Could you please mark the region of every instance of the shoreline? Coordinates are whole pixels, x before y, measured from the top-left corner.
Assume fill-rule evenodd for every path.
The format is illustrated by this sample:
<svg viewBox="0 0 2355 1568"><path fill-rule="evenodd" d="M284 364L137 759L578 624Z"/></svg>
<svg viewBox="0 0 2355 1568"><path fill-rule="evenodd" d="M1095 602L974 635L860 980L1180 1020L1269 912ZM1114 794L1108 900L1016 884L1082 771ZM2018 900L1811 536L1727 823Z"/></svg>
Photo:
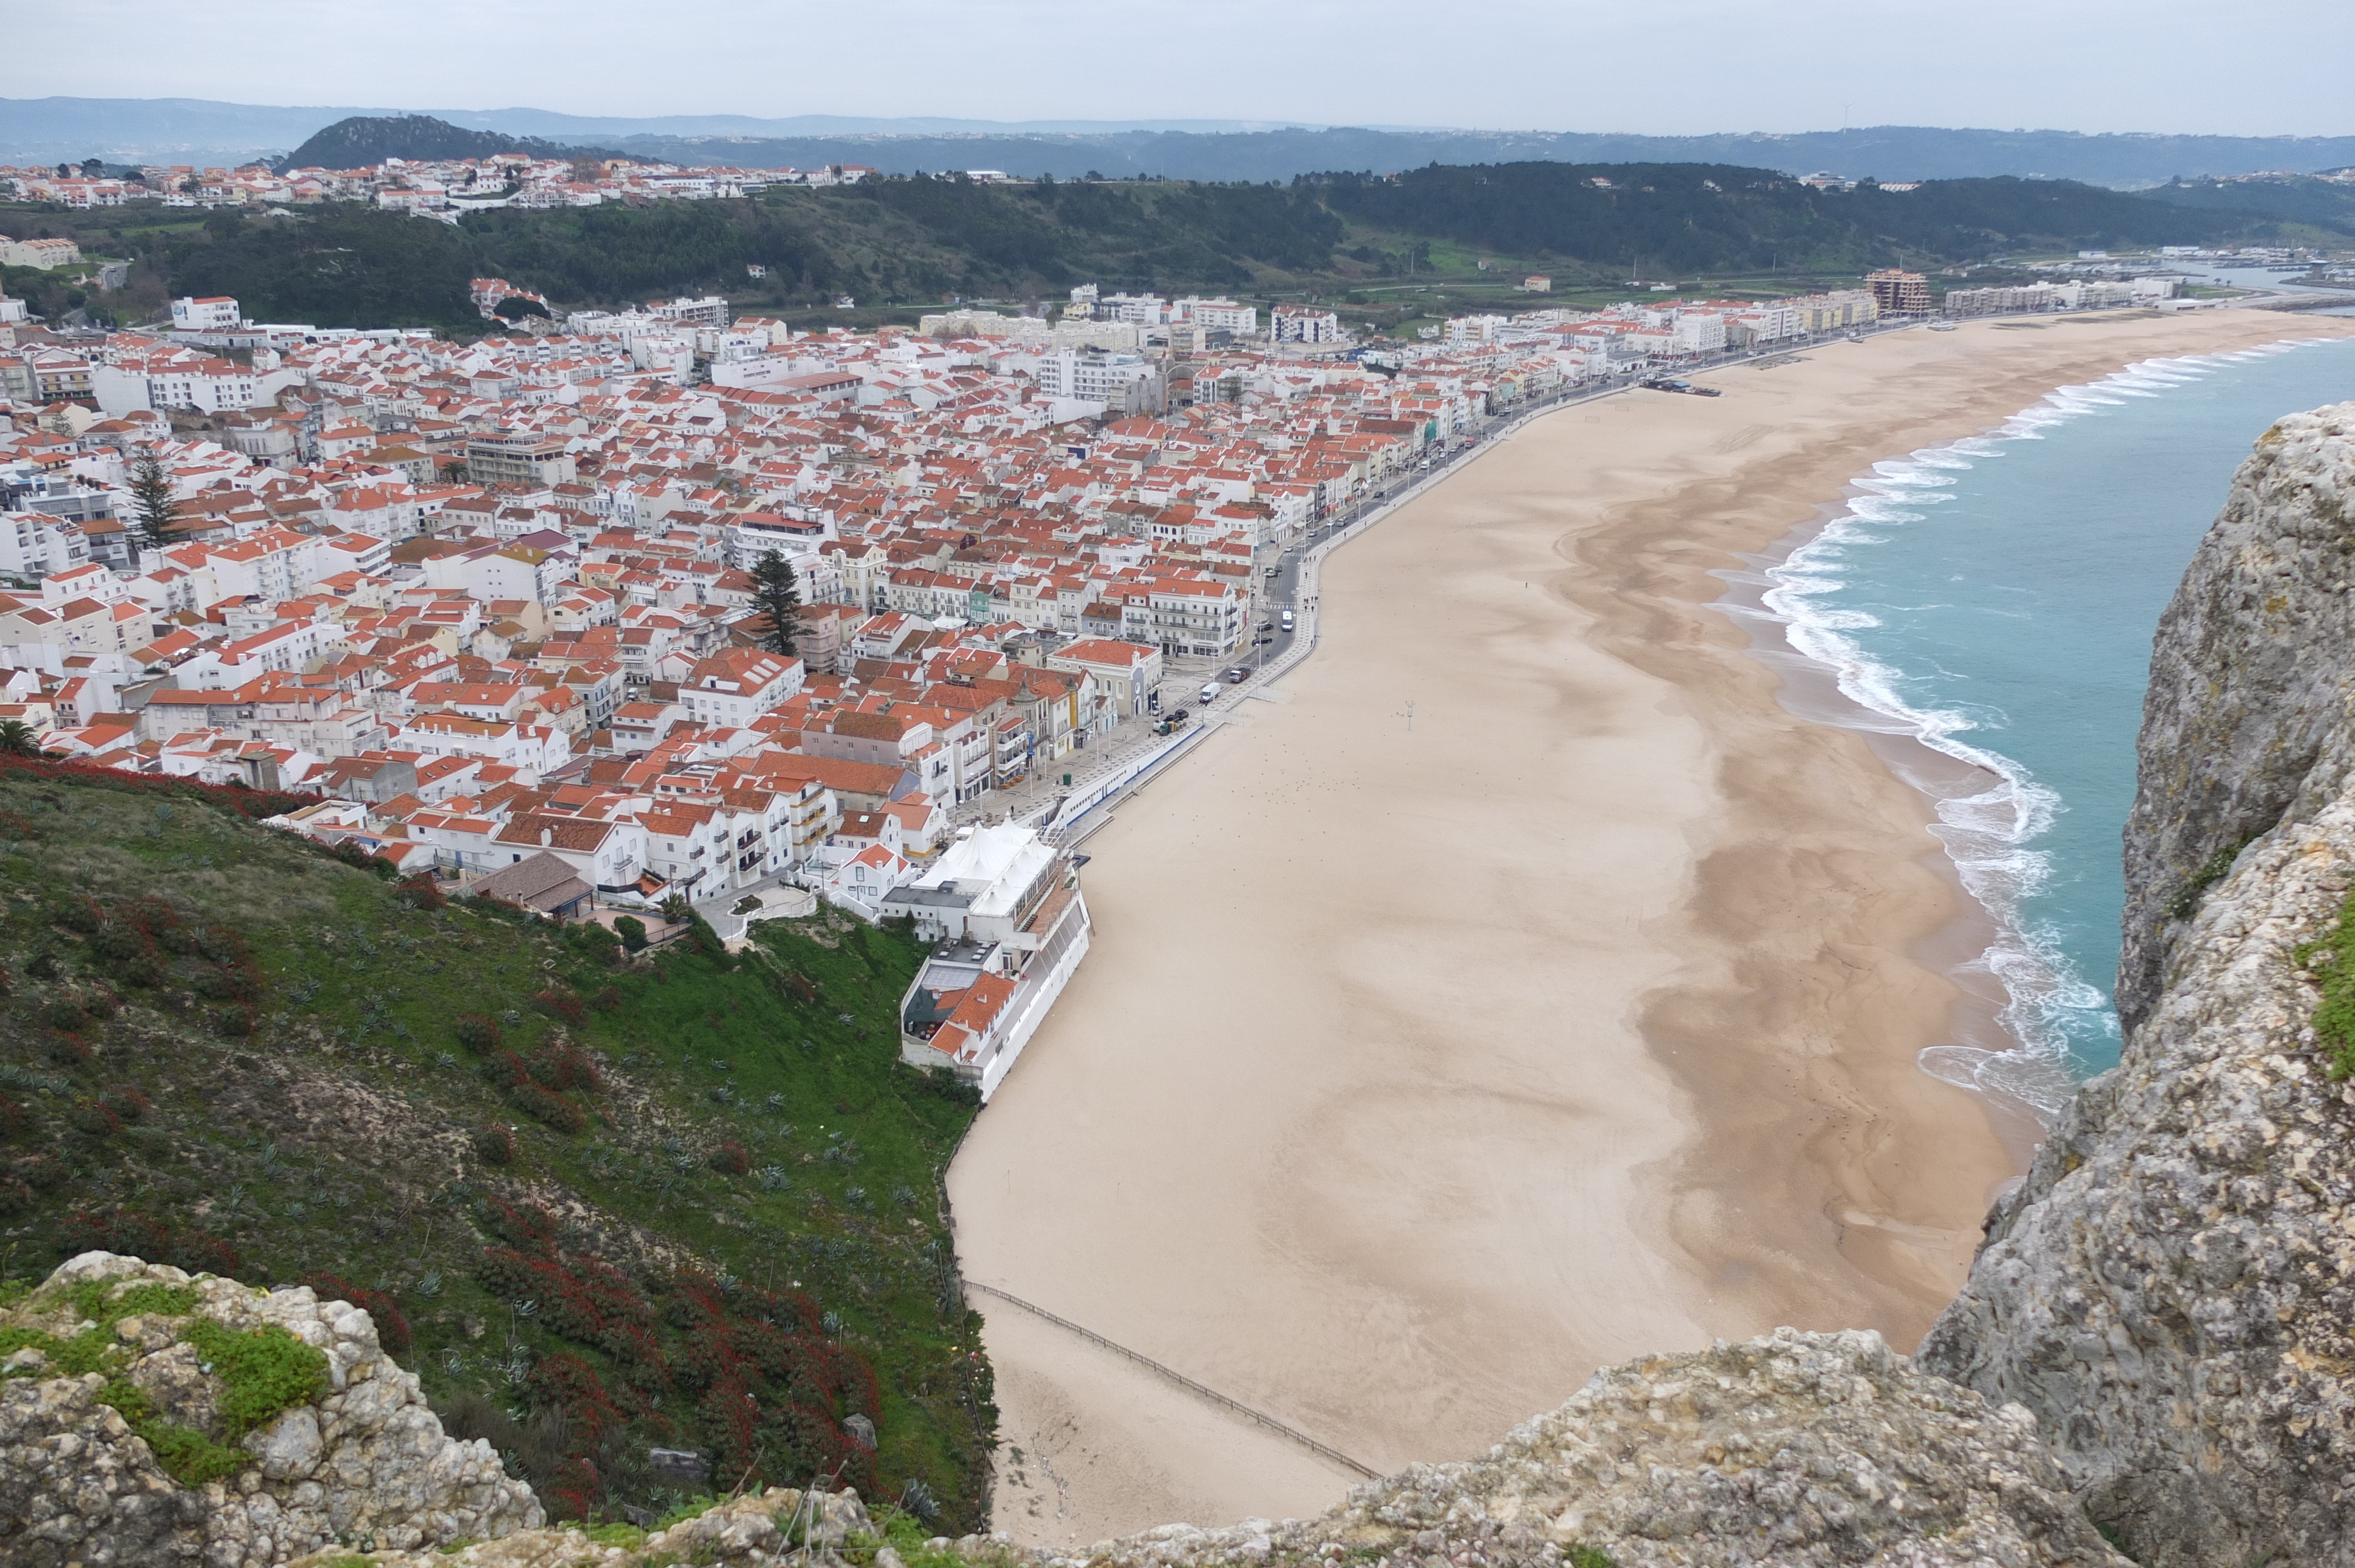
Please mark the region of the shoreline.
<svg viewBox="0 0 2355 1568"><path fill-rule="evenodd" d="M1709 371L1723 399L1618 397L1543 413L1325 562L1321 594L1331 657L1305 663L1091 837L1098 947L966 1142L950 1178L965 1269L1381 1467L1472 1454L1614 1360L1773 1328L1875 1326L1909 1349L1967 1267L1987 1200L2018 1165L1981 1100L1920 1070L1920 1050L1952 1038L1962 990L1926 959L1970 901L1933 865L1932 808L1858 733L1806 721L1780 705L1785 675L1751 654L1719 575L1786 536L1875 460L1983 431L2061 386L2149 356L2321 334L2319 319L2211 312L1887 336L1820 348L1775 368ZM985 1313L1004 1417L996 1526L1036 1544L1066 1545L1172 1520L1306 1513L1336 1501L1354 1478L1034 1321Z"/></svg>
<svg viewBox="0 0 2355 1568"><path fill-rule="evenodd" d="M1791 646L1785 634L1791 623L1762 602L1774 583L1766 574L1817 539L1846 514L1846 496L1761 551L1744 554L1741 567L1711 573L1728 586L1713 606L1745 631L1748 656L1777 673L1782 682L1775 701L1801 723L1852 732L1896 780L1913 790L1934 815L1938 799L1959 795L1981 770L1930 746L1922 736L1838 688L1836 670ZM2002 922L1969 889L1947 846L1941 842L1921 857L1923 866L1946 885L1955 903L1952 918L1921 937L1907 956L1956 988L1948 1018L1948 1044L1997 1052L2016 1044L2001 1019L2012 998L1983 960L2003 934ZM1996 1085L1955 1085L1977 1097L2018 1172L2024 1172L2047 1128L2036 1107Z"/></svg>

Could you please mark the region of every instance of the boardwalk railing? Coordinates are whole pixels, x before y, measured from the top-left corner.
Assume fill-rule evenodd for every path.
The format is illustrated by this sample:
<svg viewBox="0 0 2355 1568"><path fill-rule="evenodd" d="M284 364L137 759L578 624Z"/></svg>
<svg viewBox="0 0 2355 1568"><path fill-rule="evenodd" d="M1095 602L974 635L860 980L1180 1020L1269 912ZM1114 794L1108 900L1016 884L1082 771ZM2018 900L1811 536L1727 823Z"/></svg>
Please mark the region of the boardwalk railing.
<svg viewBox="0 0 2355 1568"><path fill-rule="evenodd" d="M1071 1332L1156 1372L1206 1400L1241 1415L1365 1478L1377 1478L1376 1470L1287 1425L1236 1401L1167 1366L1006 1291L965 1278L964 1286L1007 1302Z"/></svg>

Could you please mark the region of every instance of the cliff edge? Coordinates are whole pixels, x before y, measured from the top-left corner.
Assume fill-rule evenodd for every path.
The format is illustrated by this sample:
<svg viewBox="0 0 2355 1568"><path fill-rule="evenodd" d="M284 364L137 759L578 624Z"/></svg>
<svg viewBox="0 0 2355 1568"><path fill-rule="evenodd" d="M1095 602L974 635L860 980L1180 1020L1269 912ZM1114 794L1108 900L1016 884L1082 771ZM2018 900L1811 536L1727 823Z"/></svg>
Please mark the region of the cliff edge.
<svg viewBox="0 0 2355 1568"><path fill-rule="evenodd" d="M893 1510L871 1519L855 1499L828 1499L820 1529L805 1494L787 1491L740 1497L653 1538L570 1529L525 1532L444 1555L413 1551L320 1555L299 1568L650 1568L687 1558L741 1568L2127 1568L2091 1525L2025 1412L1922 1373L1870 1331L1811 1334L1788 1330L1698 1353L1647 1357L1601 1372L1565 1406L1518 1427L1481 1459L1421 1467L1357 1488L1344 1505L1308 1521L1249 1520L1218 1530L1175 1524L1068 1553L1025 1551L994 1538L926 1539Z"/></svg>
<svg viewBox="0 0 2355 1568"><path fill-rule="evenodd" d="M368 1313L302 1287L269 1291L100 1251L69 1259L24 1300L0 1314L0 1562L20 1568L137 1563L142 1568L270 1568L299 1554L350 1541L420 1547L536 1529L545 1519L540 1504L485 1443L447 1438L411 1375L382 1353Z"/></svg>
<svg viewBox="0 0 2355 1568"><path fill-rule="evenodd" d="M2127 895L2118 999L2126 1030L2120 1065L2079 1093L2016 1192L1998 1205L1966 1286L1923 1341L1923 1367L2030 1410L2093 1514L2149 1568L2275 1563L2355 1563L2355 1088L2331 1075L2337 1043L2317 1038L2328 961L2313 946L2337 934L2355 868L2355 750L2348 723L2355 680L2355 623L2347 600L2355 541L2355 403L2284 418L2259 440L2158 628L2139 749L2140 788L2126 837Z"/></svg>
<svg viewBox="0 0 2355 1568"><path fill-rule="evenodd" d="M2137 749L2137 789L2124 836L2125 904L2115 1004L2129 1034L2145 1020L2169 982L2169 960L2190 928L2184 916L2246 843L2283 823L2311 818L2344 782L2355 759L2346 726L2355 683L2355 404L2343 404L2283 418L2259 439L2157 628Z"/></svg>

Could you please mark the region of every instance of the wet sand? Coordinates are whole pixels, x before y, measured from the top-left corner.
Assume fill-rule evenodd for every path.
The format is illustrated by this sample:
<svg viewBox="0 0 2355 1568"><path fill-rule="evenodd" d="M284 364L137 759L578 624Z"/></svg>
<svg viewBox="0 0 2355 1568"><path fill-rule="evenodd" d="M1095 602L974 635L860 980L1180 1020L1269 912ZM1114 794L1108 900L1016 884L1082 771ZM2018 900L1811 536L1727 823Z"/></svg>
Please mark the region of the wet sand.
<svg viewBox="0 0 2355 1568"><path fill-rule="evenodd" d="M1873 1327L1909 1350L1962 1279L1988 1197L2017 1168L1986 1104L1919 1071L1918 1052L1954 1038L1962 995L1940 969L1966 909L1927 831L1931 810L1854 732L1802 721L1776 702L1782 677L1719 609L1722 572L1802 524L1873 461L1983 430L2050 391L2147 358L2355 331L2355 322L2255 312L2123 314L1902 334L1809 350L1799 363L1711 372L1720 399L1635 393L1543 416L1327 561L1319 652L1088 841L1094 949L967 1141L949 1178L964 1270L1295 1426L1377 1469L1477 1454L1514 1423L1568 1398L1599 1364L1774 1328ZM1161 1522L1306 1515L1339 1500L1353 1473L1007 1303L980 1296L1003 1418L995 1526L1034 1544L1082 1543Z"/></svg>

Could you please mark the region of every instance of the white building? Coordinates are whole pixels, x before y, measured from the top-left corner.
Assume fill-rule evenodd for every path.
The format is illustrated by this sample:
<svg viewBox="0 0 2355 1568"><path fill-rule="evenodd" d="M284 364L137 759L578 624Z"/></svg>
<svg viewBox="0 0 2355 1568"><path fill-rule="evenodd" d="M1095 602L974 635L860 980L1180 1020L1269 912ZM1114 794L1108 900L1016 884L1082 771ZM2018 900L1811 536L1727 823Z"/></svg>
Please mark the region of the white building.
<svg viewBox="0 0 2355 1568"><path fill-rule="evenodd" d="M730 649L697 663L680 688L678 699L695 719L712 728L742 728L798 694L805 681L804 662L759 650Z"/></svg>
<svg viewBox="0 0 2355 1568"><path fill-rule="evenodd" d="M1321 307L1303 304L1278 304L1271 312L1270 336L1272 341L1313 344L1338 343L1343 338L1337 313Z"/></svg>
<svg viewBox="0 0 2355 1568"><path fill-rule="evenodd" d="M919 935L940 943L901 1001L901 1059L914 1066L948 1071L979 1087L985 1099L995 1091L1088 950L1091 923L1074 864L1031 829L1012 824L971 828L919 876L884 895L881 915L912 916Z"/></svg>
<svg viewBox="0 0 2355 1568"><path fill-rule="evenodd" d="M1240 337L1256 335L1259 330L1258 309L1224 298L1203 300L1190 296L1175 302L1171 319L1188 322L1207 332L1224 331Z"/></svg>
<svg viewBox="0 0 2355 1568"><path fill-rule="evenodd" d="M172 301L174 330L196 332L220 332L236 330L242 323L241 312L237 299L229 296L185 297Z"/></svg>
<svg viewBox="0 0 2355 1568"><path fill-rule="evenodd" d="M1034 382L1040 392L1058 399L1078 399L1126 414L1156 413L1167 407L1163 381L1157 367L1135 354L1067 351L1041 355Z"/></svg>

